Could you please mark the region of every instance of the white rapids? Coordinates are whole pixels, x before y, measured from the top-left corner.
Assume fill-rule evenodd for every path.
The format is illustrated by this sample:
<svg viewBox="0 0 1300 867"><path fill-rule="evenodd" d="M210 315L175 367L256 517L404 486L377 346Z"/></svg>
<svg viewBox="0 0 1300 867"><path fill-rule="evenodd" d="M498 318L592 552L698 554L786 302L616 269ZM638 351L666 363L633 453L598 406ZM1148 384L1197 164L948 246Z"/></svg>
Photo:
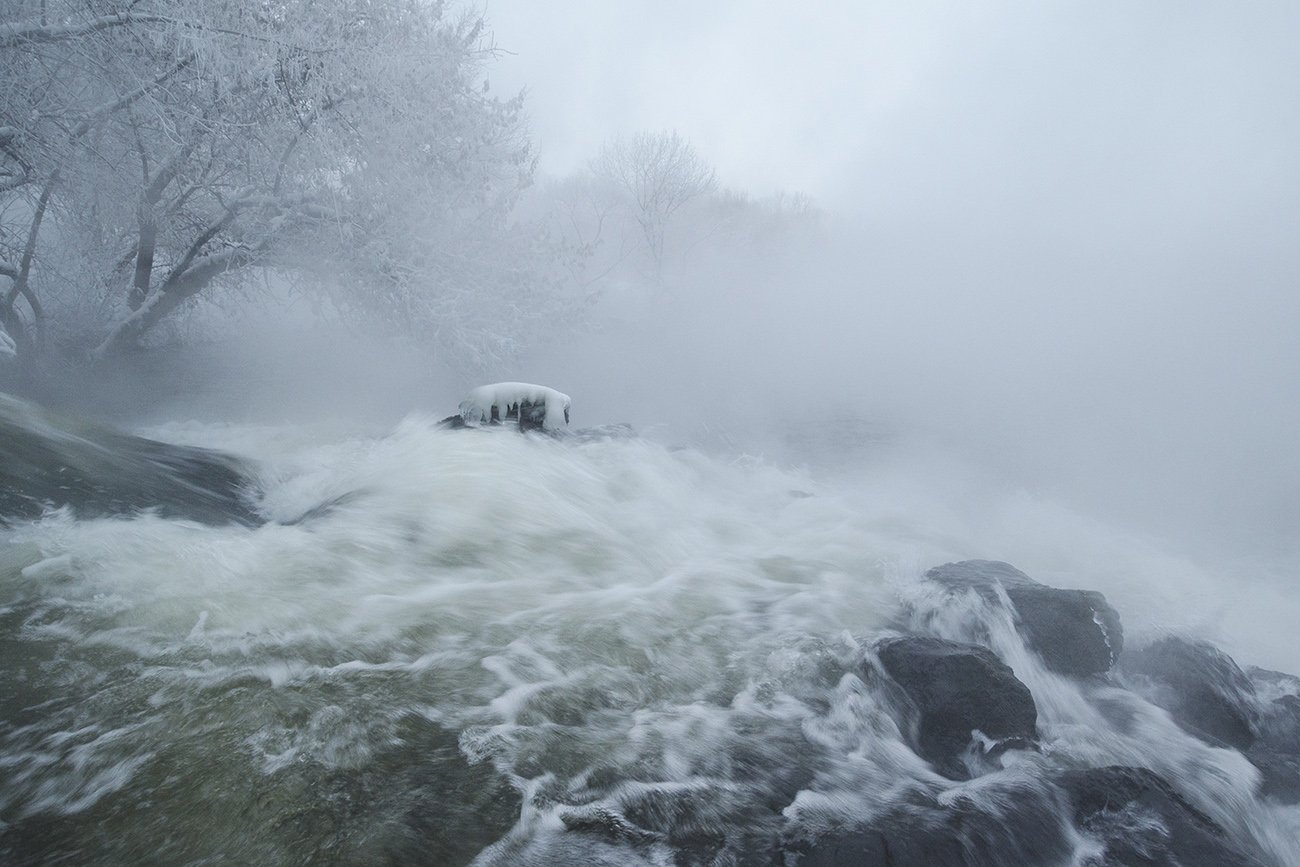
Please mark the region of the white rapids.
<svg viewBox="0 0 1300 867"><path fill-rule="evenodd" d="M219 528L155 517L75 521L62 511L0 532L0 627L6 682L0 744L0 850L190 863L215 859L269 864L329 856L352 862L430 857L447 862L509 863L576 820L563 809L617 810L668 795L744 801L746 787L804 741L841 758L820 778L786 781L785 815L826 816L838 808L867 812L913 788L977 790L939 778L916 756L852 670L916 597L915 579L926 567L970 552L945 532L931 532L800 473L745 459L727 460L634 439L574 441L504 432L439 430L433 418L411 417L386 437L321 438L288 429L176 426L154 434L242 451L262 465L264 526ZM1260 850L1298 861L1293 814L1253 800L1251 770L1183 734L1157 711L1138 708L1139 727L1120 733L1091 708L1080 688L1044 671L1008 631L991 634L1042 702L1047 751L1096 763L1152 763L1198 790ZM658 842L631 845L617 857L657 864L669 857ZM955 636L969 628L967 611L948 626Z"/></svg>

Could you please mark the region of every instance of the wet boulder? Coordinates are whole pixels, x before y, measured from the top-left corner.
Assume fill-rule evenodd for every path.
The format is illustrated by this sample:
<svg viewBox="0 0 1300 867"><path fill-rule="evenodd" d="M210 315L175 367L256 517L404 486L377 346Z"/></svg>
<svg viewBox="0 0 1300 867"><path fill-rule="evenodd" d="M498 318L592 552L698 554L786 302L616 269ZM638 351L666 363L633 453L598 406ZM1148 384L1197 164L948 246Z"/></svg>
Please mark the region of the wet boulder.
<svg viewBox="0 0 1300 867"><path fill-rule="evenodd" d="M1122 650L1123 634L1119 616L1101 593L1087 590L1060 589L1041 584L1009 564L997 561L971 560L947 564L930 569L926 574L927 579L954 591L975 591L991 604L997 601L996 588L1001 587L1013 606L1018 628L1029 648L1038 654L1048 668L1058 673L1081 677L1107 672L1115 663Z"/></svg>
<svg viewBox="0 0 1300 867"><path fill-rule="evenodd" d="M1262 772L1261 794L1274 800L1290 804L1300 803L1300 679L1294 676L1252 667L1247 671L1260 699L1256 741L1246 752L1246 756Z"/></svg>
<svg viewBox="0 0 1300 867"><path fill-rule="evenodd" d="M123 433L85 421L58 416L35 405L0 394L0 519L36 519L48 508L68 507L76 516L86 518L136 514L144 511L211 524L237 523L251 526L264 523L251 504L252 472L240 459L217 451L160 442Z"/></svg>
<svg viewBox="0 0 1300 867"><path fill-rule="evenodd" d="M991 755L1009 748L1032 746L1036 737L1037 708L1028 687L1014 676L1012 669L984 647L931 637L908 636L884 640L876 646L880 663L917 711L916 750L947 776L957 779L969 778L971 770L963 758L969 755Z"/></svg>
<svg viewBox="0 0 1300 867"><path fill-rule="evenodd" d="M1121 660L1121 672L1129 686L1149 701L1165 709L1183 729L1215 745L1224 745L1245 751L1256 742L1258 717L1256 690L1250 680L1230 657L1209 643L1170 636L1137 650L1129 650Z"/></svg>
<svg viewBox="0 0 1300 867"><path fill-rule="evenodd" d="M1105 846L1101 862L1108 865L1220 865L1224 867L1262 867L1261 862L1235 845L1222 827L1192 805L1157 774L1145 768L1111 766L1063 772L1056 781L1069 797L1073 819L1078 830Z"/></svg>

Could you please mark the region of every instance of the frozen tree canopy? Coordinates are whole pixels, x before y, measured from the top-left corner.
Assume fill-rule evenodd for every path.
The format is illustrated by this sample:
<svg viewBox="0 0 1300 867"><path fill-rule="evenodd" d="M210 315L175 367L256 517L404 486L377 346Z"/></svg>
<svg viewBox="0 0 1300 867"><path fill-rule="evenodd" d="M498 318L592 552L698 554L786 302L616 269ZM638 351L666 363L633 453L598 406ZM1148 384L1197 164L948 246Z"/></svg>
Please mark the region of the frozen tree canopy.
<svg viewBox="0 0 1300 867"><path fill-rule="evenodd" d="M0 5L0 321L19 359L34 369L47 352L97 361L150 344L157 330L216 297L248 302L273 282L327 300L340 316L424 336L452 363L478 369L510 357L536 325L552 322L564 306L566 253L532 224L512 218L516 197L530 184L534 163L519 96L497 99L488 86L487 70L495 52L481 16L448 10L442 2L355 0L266 4L227 0L20 0Z"/></svg>
<svg viewBox="0 0 1300 867"><path fill-rule="evenodd" d="M467 423L483 423L514 417L520 418L522 427L527 426L526 421L540 421L540 426L550 431L568 425L571 400L569 396L548 387L520 382L502 382L478 387L471 391L459 405L460 415Z"/></svg>

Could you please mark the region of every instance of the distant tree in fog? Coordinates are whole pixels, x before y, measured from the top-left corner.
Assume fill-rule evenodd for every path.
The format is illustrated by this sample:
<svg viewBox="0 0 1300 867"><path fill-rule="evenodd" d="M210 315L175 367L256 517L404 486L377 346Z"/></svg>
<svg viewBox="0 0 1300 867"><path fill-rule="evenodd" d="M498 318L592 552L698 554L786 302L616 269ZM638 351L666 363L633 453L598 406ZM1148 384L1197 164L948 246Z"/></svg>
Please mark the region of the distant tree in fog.
<svg viewBox="0 0 1300 867"><path fill-rule="evenodd" d="M664 236L654 259L639 212L627 188L599 171L600 163L594 159L585 171L539 184L524 200L524 209L563 242L569 276L585 300L594 301L609 294L637 294L638 286L660 295L669 283L677 290L701 291L701 284L718 276L754 268L767 273L784 258L803 256L826 236L826 215L807 194L782 192L761 196L714 186L682 202L659 226Z"/></svg>
<svg viewBox="0 0 1300 867"><path fill-rule="evenodd" d="M649 252L657 281L662 281L667 229L673 217L684 205L715 190L717 186L715 173L688 141L674 131L653 133L646 132L616 137L606 143L591 165L593 173L626 195Z"/></svg>
<svg viewBox="0 0 1300 867"><path fill-rule="evenodd" d="M600 293L602 282L623 267L636 247L641 246L639 229L629 230L623 193L587 171L563 178L547 180L536 189L527 204L538 221L549 225L567 255L564 260L569 277L582 296L590 300Z"/></svg>
<svg viewBox="0 0 1300 867"><path fill-rule="evenodd" d="M51 331L102 356L130 346L197 296L247 291L268 269L328 288L337 307L353 315L380 316L436 338L454 351L490 356L510 352L510 342L552 307L559 257L532 228L511 223L511 207L534 170L518 99L498 100L487 89L483 68L494 54L479 17L445 15L442 3L401 0L19 0L0 10L0 321L21 355L33 355Z"/></svg>

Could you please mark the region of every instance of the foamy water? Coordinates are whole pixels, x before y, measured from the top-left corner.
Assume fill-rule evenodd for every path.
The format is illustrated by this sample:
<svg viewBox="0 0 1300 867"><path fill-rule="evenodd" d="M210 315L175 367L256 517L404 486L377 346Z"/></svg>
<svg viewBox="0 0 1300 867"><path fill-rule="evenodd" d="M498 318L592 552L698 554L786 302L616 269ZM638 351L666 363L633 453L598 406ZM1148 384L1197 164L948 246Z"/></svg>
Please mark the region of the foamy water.
<svg viewBox="0 0 1300 867"><path fill-rule="evenodd" d="M79 521L61 513L7 530L0 560L0 628L7 682L0 740L0 850L14 856L292 863L316 859L463 862L479 852L482 863L564 862L563 828L641 814L718 829L788 817L828 827L844 815L870 816L913 791L990 799L1001 786L1034 787L1046 766L1133 764L1162 772L1251 849L1278 863L1300 863L1296 811L1267 805L1252 795L1258 773L1235 752L1211 748L1181 732L1163 712L1115 689L1069 681L1044 670L1024 648L1003 611L933 608L916 579L927 566L963 556L1025 557L1057 567L1049 582L1081 565L1061 552L1064 521L1041 517L1040 540L1003 553L978 546L1006 544L989 522L986 539L973 543L967 518L914 512L920 503L860 481L828 478L631 439L582 442L500 433L440 432L429 418L414 417L382 437L319 436L299 430L178 426L160 434L228 447L261 461L266 526L217 528L153 517ZM983 635L1035 692L1045 748L969 784L944 780L908 749L879 687L859 676L879 635L922 620L930 631L956 638ZM1097 582L1129 622L1156 628L1153 594L1124 588L1143 577L1100 573ZM669 863L664 841L624 837L604 855L613 863ZM1168 570L1170 562L1110 539L1127 553L1111 569ZM1133 703L1126 727L1096 709L1107 701ZM1072 525L1087 553L1101 536ZM1078 839L1075 860L1087 858L1089 842Z"/></svg>

